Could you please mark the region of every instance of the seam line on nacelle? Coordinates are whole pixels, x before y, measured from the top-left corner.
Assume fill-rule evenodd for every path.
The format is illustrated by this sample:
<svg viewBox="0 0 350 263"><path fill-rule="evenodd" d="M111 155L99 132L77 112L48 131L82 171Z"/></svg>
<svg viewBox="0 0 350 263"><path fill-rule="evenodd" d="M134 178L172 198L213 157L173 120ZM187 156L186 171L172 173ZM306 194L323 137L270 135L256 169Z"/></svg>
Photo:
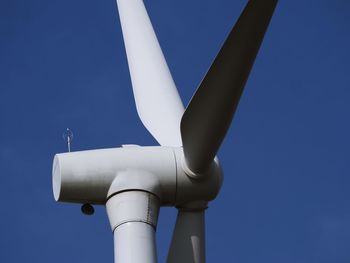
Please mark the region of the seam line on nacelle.
<svg viewBox="0 0 350 263"><path fill-rule="evenodd" d="M156 232L156 225L155 227L152 223L145 221L147 220L134 219L130 219L132 220L127 220L120 223L113 227L113 229L112 233L114 233L115 230L120 226L127 223L144 223L149 225L152 226L155 230Z"/></svg>
<svg viewBox="0 0 350 263"><path fill-rule="evenodd" d="M161 201L160 197L155 194L151 192L146 190L136 189L126 189L128 190L124 190L118 191L114 193L107 197L106 202L106 203L113 197L117 195L125 192L136 191L148 193L154 196L158 199L159 203Z"/></svg>

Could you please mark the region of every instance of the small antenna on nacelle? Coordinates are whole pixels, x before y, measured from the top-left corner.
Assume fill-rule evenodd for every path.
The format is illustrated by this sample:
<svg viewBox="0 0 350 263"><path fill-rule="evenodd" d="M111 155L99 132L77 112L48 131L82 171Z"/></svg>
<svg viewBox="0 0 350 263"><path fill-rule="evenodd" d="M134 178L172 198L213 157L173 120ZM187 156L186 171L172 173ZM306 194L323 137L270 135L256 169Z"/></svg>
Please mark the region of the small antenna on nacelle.
<svg viewBox="0 0 350 263"><path fill-rule="evenodd" d="M67 143L68 148L68 152L72 151L71 150L71 143L73 139L73 133L68 127L65 132L63 134L63 138Z"/></svg>

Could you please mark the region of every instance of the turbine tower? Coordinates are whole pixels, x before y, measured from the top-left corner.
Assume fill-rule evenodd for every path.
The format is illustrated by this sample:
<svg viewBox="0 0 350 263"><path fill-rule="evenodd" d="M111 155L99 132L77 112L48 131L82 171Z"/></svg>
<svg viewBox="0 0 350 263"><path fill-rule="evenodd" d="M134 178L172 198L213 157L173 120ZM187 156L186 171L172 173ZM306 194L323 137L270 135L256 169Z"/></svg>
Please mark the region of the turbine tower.
<svg viewBox="0 0 350 263"><path fill-rule="evenodd" d="M143 124L161 145L144 147L132 145L125 145L120 148L104 149L56 154L53 163L53 192L56 201L105 205L114 236L115 262L122 263L157 263L155 240L155 233L159 210L163 206L171 206L179 209L167 261L167 263L205 263L205 212L209 202L216 197L222 184L223 174L216 155L230 125L244 87L278 0L250 0L245 8L186 109L184 109L142 0L117 0L118 8L126 50L137 111Z"/></svg>

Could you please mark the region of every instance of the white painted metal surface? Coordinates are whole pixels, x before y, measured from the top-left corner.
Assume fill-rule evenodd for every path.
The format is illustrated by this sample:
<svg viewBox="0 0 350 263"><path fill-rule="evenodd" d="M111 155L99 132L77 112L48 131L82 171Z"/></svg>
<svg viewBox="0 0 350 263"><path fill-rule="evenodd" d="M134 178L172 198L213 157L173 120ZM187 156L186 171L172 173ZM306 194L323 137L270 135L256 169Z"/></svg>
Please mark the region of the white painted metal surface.
<svg viewBox="0 0 350 263"><path fill-rule="evenodd" d="M180 123L184 110L184 108L161 49L144 5L143 0L117 0L118 9L121 23L131 78L134 95L138 114L144 125L160 144L164 146L181 146Z"/></svg>
<svg viewBox="0 0 350 263"><path fill-rule="evenodd" d="M143 191L129 190L131 191L122 192L110 197L106 204L107 214L110 221L112 231L113 231L120 226L125 223L130 222L142 222L150 225L156 228L157 224L160 202L159 198L152 194L148 192Z"/></svg>
<svg viewBox="0 0 350 263"><path fill-rule="evenodd" d="M181 121L181 132L184 151L187 166L194 173L202 173L207 171L216 155L223 140L229 128L250 72L272 16L277 0L254 0L249 1L203 80L186 109Z"/></svg>
<svg viewBox="0 0 350 263"><path fill-rule="evenodd" d="M110 221L111 227L114 233L115 262L122 263L137 263L141 262L150 263L157 263L157 258L155 240L155 231L157 224L160 203L158 198L154 195L150 193L142 191L129 191L115 194L107 201L106 205L108 217Z"/></svg>
<svg viewBox="0 0 350 263"><path fill-rule="evenodd" d="M53 165L53 187L54 197L58 201L82 203L105 204L112 229L114 233L115 249L115 262L120 263L157 263L155 240L155 232L160 206L176 206L179 211L167 262L172 263L205 263L205 223L204 212L208 202L214 199L219 192L222 182L222 170L215 156L230 124L241 93L263 36L278 0L250 0L225 44L183 115L184 109L148 16L142 0L117 0L119 12L137 110L144 125L162 146L152 147L127 146L119 148L56 154Z"/></svg>
<svg viewBox="0 0 350 263"><path fill-rule="evenodd" d="M115 253L114 257L116 263L156 263L157 261L155 238L155 229L151 226L147 224L140 222L129 222L131 223L126 223L118 227L114 232L114 249Z"/></svg>
<svg viewBox="0 0 350 263"><path fill-rule="evenodd" d="M53 188L54 196L57 201L105 204L108 194L112 194L116 192L131 189L136 189L154 192L156 194L161 195L163 202L168 203L174 203L176 190L176 164L174 154L174 149L169 147L139 147L129 147L95 150L56 154L53 163ZM114 191L109 191L112 185ZM162 193L156 190L161 189Z"/></svg>
<svg viewBox="0 0 350 263"><path fill-rule="evenodd" d="M116 193L132 189L136 190L149 191L160 198L162 205L181 206L189 202L198 201L209 201L215 198L219 191L222 183L222 171L217 160L213 163L211 171L198 180L194 180L188 176L183 168L183 152L181 148L165 147L160 146L150 147L142 147L135 146L129 147L105 149L57 154L54 159L53 166L53 187L54 197L58 201L82 203L105 204L108 197Z"/></svg>
<svg viewBox="0 0 350 263"><path fill-rule="evenodd" d="M174 231L172 240L167 260L167 263L177 263L181 262L188 263L205 263L205 214L204 209L196 211L188 211L180 209L177 216L176 225Z"/></svg>

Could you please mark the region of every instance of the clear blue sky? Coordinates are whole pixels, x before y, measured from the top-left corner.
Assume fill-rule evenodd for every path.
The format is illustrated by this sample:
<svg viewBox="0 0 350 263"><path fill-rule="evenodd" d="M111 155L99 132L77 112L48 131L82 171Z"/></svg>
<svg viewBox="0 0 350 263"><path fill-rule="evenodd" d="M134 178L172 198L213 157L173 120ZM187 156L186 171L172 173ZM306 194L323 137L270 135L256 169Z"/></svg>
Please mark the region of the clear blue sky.
<svg viewBox="0 0 350 263"><path fill-rule="evenodd" d="M221 193L207 211L207 262L265 263L350 263L350 75L350 21L348 0L310 0L304 1L280 0L240 104L233 123L219 154L225 173L225 180ZM69 126L74 132L73 150L114 147L127 143L154 145L155 141L143 127L136 114L116 6L114 0L0 0L0 201L0 261L8 263L17 262L85 262L113 262L113 246L112 237L104 207L98 207L93 217L82 216L79 205L54 203L51 185L51 167L54 153L67 151L61 134ZM246 0L192 0L162 1L146 0L145 2L182 98L186 105L245 4ZM176 213L172 208L161 211L157 235L159 261L164 263Z"/></svg>

